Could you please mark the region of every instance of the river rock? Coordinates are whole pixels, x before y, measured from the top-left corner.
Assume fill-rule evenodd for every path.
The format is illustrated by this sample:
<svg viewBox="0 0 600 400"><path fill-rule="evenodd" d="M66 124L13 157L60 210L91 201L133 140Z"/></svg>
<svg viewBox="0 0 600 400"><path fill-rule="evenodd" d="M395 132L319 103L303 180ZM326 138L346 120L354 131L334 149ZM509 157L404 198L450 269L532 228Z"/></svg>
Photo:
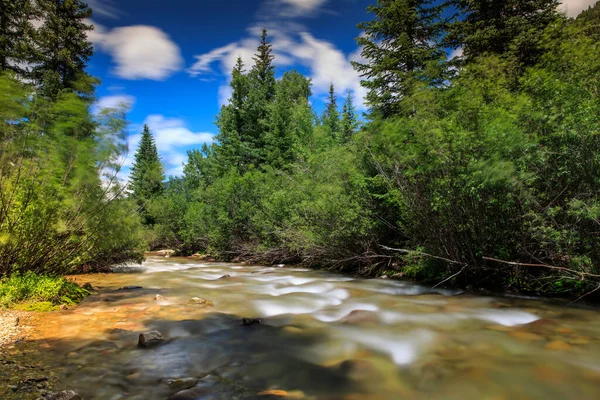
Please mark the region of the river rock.
<svg viewBox="0 0 600 400"><path fill-rule="evenodd" d="M214 306L213 302L208 300L202 299L198 297L194 297L190 299L188 303L200 305L210 306Z"/></svg>
<svg viewBox="0 0 600 400"><path fill-rule="evenodd" d="M148 332L139 334L138 347L148 348L153 347L158 345L164 341L164 339L160 332L156 331L152 331Z"/></svg>
<svg viewBox="0 0 600 400"><path fill-rule="evenodd" d="M212 388L208 387L197 387L180 391L169 397L168 400L196 400L206 395L210 392Z"/></svg>
<svg viewBox="0 0 600 400"><path fill-rule="evenodd" d="M231 276L227 274L225 275L224 275L217 279L227 279L231 278Z"/></svg>
<svg viewBox="0 0 600 400"><path fill-rule="evenodd" d="M165 379L161 381L170 387L170 388L175 389L179 391L188 389L193 387L199 382L199 378L188 377L190 378L170 379Z"/></svg>
<svg viewBox="0 0 600 400"><path fill-rule="evenodd" d="M143 287L141 286L124 286L117 290L134 290L143 289Z"/></svg>
<svg viewBox="0 0 600 400"><path fill-rule="evenodd" d="M89 291L93 291L94 289L92 285L90 285L92 284L88 282L86 283L82 286L83 288L84 289Z"/></svg>
<svg viewBox="0 0 600 400"><path fill-rule="evenodd" d="M64 390L62 391L48 394L43 397L40 397L36 400L81 400L81 398L75 391L69 390Z"/></svg>

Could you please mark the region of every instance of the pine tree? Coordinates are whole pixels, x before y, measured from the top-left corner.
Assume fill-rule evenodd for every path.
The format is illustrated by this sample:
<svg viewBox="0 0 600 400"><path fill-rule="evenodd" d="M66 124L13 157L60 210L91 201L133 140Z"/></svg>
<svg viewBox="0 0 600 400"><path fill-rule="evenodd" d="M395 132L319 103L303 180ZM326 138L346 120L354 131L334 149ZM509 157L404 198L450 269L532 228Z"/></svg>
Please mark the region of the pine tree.
<svg viewBox="0 0 600 400"><path fill-rule="evenodd" d="M358 130L359 124L356 115L355 106L354 106L352 94L350 90L347 90L347 96L345 102L343 106L341 124L341 129L345 141L348 141L353 134Z"/></svg>
<svg viewBox="0 0 600 400"><path fill-rule="evenodd" d="M523 66L534 64L540 53L540 45L544 29L552 22L560 18L557 8L560 0L449 0L447 5L457 8L460 14L448 28L448 33L443 41L451 48L463 48L463 59L467 62L483 54L488 53L504 56L511 56Z"/></svg>
<svg viewBox="0 0 600 400"><path fill-rule="evenodd" d="M357 26L364 31L364 36L357 38L358 45L363 46L362 55L369 63L352 62L354 67L364 79L361 84L369 90L366 99L371 111L384 117L396 114L400 111L399 105L406 96L412 93L417 82L428 84L436 84L443 80L443 69L441 68L444 51L438 43L442 30L441 16L442 6L433 6L434 0L377 0L377 4L367 8L376 17L371 21L362 23Z"/></svg>
<svg viewBox="0 0 600 400"><path fill-rule="evenodd" d="M275 83L274 66L272 63L274 59L274 55L272 53L272 45L268 42L267 37L268 37L267 30L263 27L261 35L261 41L257 51L259 52L252 58L255 62L253 69L253 74L267 101L272 99L275 93Z"/></svg>
<svg viewBox="0 0 600 400"><path fill-rule="evenodd" d="M35 61L36 65L33 69L33 77L46 96L54 98L63 90L76 92L83 96L90 96L93 91L93 86L97 81L91 78L85 71L86 64L93 53L92 43L88 39L88 33L94 27L86 22L92 17L92 11L82 0L36 0L44 21L37 33Z"/></svg>
<svg viewBox="0 0 600 400"><path fill-rule="evenodd" d="M323 113L321 120L323 125L328 129L330 133L336 140L340 138L341 134L340 123L340 117L339 112L337 106L337 99L335 93L335 88L332 82L329 89L329 96L326 103L326 107Z"/></svg>
<svg viewBox="0 0 600 400"><path fill-rule="evenodd" d="M242 169L252 161L248 157L248 152L247 150L251 143L248 142L246 110L249 90L249 79L245 72L242 58L238 57L236 64L233 69L232 74L232 79L230 85L232 89L232 95L228 104L222 107L221 111L217 117L217 124L220 132L216 139L219 145L216 153L222 167L226 170L232 167Z"/></svg>
<svg viewBox="0 0 600 400"><path fill-rule="evenodd" d="M153 224L152 218L147 214L146 207L148 201L162 194L164 190L164 182L165 176L164 172L153 137L147 125L144 125L141 140L135 155L134 162L130 174L130 189L132 193L132 197L136 200L140 209L140 212L144 219L145 224Z"/></svg>
<svg viewBox="0 0 600 400"><path fill-rule="evenodd" d="M26 73L25 68L21 65L31 60L31 54L34 29L30 21L36 15L31 0L0 0L0 71L10 70L16 73L21 77L25 77Z"/></svg>
<svg viewBox="0 0 600 400"><path fill-rule="evenodd" d="M265 140L268 130L269 111L275 95L276 87L276 81L274 71L275 67L272 63L274 58L272 54L272 45L268 42L266 29L262 29L261 41L256 54L253 59L255 62L249 74L249 85L248 100L245 107L246 112L245 117L246 124L244 134L242 141L248 143L247 153L248 163L257 166L263 164L267 157L265 148L266 144Z"/></svg>

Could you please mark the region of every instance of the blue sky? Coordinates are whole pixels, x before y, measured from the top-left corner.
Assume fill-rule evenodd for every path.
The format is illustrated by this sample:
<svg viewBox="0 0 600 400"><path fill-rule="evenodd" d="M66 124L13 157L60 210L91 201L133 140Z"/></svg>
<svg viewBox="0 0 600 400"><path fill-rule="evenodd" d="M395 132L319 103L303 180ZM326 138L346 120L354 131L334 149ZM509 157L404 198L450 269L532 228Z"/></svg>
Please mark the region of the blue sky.
<svg viewBox="0 0 600 400"><path fill-rule="evenodd" d="M351 89L360 110L365 92L360 86L358 74L351 68L350 61L361 59L354 39L361 33L355 25L370 18L365 8L376 0L158 0L87 0L94 11L93 23L96 29L89 35L96 51L87 68L91 74L101 79L102 83L97 92L98 98L97 108L110 107L122 103L130 104L129 154L124 162L123 178L127 173L138 142L142 124L147 123L151 128L168 175L180 175L186 158L186 150L199 147L205 142L210 142L217 131L214 121L220 107L229 97L228 83L230 71L239 54L249 67L258 43L260 28L267 27L274 48L276 72L279 77L287 69L296 69L313 79L313 106L320 112L330 83L334 83L339 96ZM571 16L596 0L565 0L563 7Z"/></svg>
<svg viewBox="0 0 600 400"><path fill-rule="evenodd" d="M185 150L199 147L217 132L214 122L220 107L229 97L228 81L232 65L239 54L249 67L258 44L260 28L267 27L274 49L277 76L289 69L296 69L313 79L313 105L320 112L330 81L335 84L340 96L347 90L353 91L360 109L364 92L359 83L359 78L350 65L350 60L358 59L360 55L354 39L361 33L355 26L365 19L369 0L261 0L195 1L191 0L161 1L122 0L118 1L97 0L87 2L94 10L95 31L89 35L95 47L95 54L89 64L88 71L101 79L102 85L98 89L98 107L111 107L123 101L132 107L127 117L130 122L129 153L123 169L126 174L136 148L142 124L148 123L154 135L168 175L181 174L181 165L186 159Z"/></svg>

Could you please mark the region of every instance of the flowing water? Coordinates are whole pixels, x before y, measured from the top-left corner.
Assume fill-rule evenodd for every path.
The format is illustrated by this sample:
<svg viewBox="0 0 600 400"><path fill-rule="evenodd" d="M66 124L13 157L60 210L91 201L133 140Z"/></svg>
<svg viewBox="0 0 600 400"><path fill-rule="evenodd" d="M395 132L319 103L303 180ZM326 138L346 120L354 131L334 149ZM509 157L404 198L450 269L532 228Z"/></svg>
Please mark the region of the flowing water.
<svg viewBox="0 0 600 400"><path fill-rule="evenodd" d="M262 267L168 258L149 258L140 268L130 268L125 272L84 276L100 291L72 310L48 314L33 340L64 387L77 391L84 399L166 399L183 389L174 399L262 399L287 394L288 398L321 399L600 399L600 314L595 310L564 307L537 300L478 297L442 290L432 290L409 283L380 279L363 279L298 268ZM159 330L166 339L161 345L146 350L136 347L139 332ZM261 318L261 324L243 325L242 318ZM210 300L213 306L189 301L195 297ZM134 284L144 288L117 290Z"/></svg>

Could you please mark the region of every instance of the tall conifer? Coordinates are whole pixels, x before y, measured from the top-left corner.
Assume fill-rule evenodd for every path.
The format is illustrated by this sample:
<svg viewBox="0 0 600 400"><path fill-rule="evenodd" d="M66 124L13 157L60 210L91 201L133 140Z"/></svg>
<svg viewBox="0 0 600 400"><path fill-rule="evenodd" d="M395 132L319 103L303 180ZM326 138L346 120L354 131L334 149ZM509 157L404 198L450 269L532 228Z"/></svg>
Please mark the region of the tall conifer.
<svg viewBox="0 0 600 400"><path fill-rule="evenodd" d="M136 199L145 223L150 224L153 222L146 212L146 205L148 201L160 195L164 190L164 186L163 182L165 178L164 169L161 163L154 140L148 126L144 124L141 140L135 155L134 163L131 169L130 178L130 189L132 193L132 197Z"/></svg>
<svg viewBox="0 0 600 400"><path fill-rule="evenodd" d="M364 31L364 35L356 39L362 49L362 55L368 62L353 62L353 66L360 74L363 79L361 83L369 91L366 100L373 113L386 117L396 114L400 111L399 105L406 96L410 95L418 82L429 84L439 83L444 77L439 67L442 63L444 51L438 42L442 31L441 15L443 7L439 5L433 5L434 0L377 0L376 5L371 5L366 9L375 16L372 21L362 23L357 26Z"/></svg>

